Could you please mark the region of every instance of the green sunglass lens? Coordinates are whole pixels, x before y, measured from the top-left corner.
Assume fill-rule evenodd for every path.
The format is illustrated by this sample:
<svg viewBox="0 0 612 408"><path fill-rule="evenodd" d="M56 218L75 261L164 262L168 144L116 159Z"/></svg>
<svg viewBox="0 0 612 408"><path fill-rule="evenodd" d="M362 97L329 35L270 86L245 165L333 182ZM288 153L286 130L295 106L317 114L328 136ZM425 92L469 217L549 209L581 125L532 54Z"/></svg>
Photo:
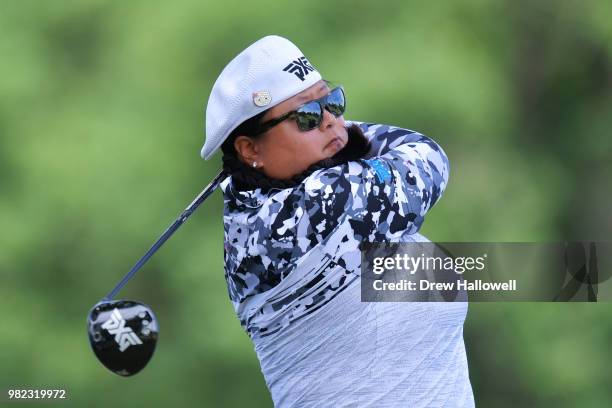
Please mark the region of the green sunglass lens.
<svg viewBox="0 0 612 408"><path fill-rule="evenodd" d="M321 110L320 105L316 102L310 102L300 108L296 112L296 121L300 130L305 131L311 130L319 126L321 122Z"/></svg>
<svg viewBox="0 0 612 408"><path fill-rule="evenodd" d="M326 109L336 117L340 116L344 113L345 107L345 100L344 95L341 89L337 88L328 96L327 100Z"/></svg>

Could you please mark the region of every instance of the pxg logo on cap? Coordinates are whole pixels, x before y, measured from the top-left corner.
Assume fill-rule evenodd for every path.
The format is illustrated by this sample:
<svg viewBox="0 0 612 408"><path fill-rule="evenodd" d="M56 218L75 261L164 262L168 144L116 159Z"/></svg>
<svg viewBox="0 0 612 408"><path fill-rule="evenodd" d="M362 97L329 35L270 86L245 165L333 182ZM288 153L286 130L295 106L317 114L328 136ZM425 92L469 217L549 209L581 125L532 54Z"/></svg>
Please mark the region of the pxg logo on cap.
<svg viewBox="0 0 612 408"><path fill-rule="evenodd" d="M312 72L316 70L308 61L305 56L301 56L301 57L293 61L286 66L283 70L284 72L292 73L302 81L305 81L305 76Z"/></svg>

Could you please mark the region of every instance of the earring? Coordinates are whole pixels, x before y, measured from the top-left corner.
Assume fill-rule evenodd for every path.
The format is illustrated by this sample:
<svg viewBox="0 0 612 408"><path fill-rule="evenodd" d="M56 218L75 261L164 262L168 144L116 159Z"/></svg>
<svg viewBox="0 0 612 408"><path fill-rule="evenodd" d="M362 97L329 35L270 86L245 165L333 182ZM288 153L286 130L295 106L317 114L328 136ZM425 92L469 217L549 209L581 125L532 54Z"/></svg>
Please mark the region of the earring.
<svg viewBox="0 0 612 408"><path fill-rule="evenodd" d="M252 167L255 168L257 167L257 162L253 162Z"/></svg>

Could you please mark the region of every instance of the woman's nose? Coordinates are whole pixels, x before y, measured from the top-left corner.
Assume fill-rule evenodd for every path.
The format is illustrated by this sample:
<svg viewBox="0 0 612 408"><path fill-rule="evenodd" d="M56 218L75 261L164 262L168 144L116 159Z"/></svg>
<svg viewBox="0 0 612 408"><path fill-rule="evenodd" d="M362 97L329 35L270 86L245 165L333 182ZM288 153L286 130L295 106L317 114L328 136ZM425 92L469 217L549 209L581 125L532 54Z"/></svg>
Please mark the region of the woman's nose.
<svg viewBox="0 0 612 408"><path fill-rule="evenodd" d="M325 129L332 126L336 120L337 118L331 113L326 109L323 109L323 117L321 123L321 129Z"/></svg>

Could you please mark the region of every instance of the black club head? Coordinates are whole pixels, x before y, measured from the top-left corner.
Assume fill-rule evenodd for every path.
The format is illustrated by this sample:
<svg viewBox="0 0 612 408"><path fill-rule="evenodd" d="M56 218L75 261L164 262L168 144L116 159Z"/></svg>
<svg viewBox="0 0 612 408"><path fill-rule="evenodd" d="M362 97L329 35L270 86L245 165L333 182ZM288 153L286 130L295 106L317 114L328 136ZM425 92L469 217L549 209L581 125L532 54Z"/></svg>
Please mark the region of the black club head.
<svg viewBox="0 0 612 408"><path fill-rule="evenodd" d="M120 300L116 301L104 301L97 304L90 311L88 317L88 334L90 343L95 354L102 364L110 370L121 376L131 376L142 370L150 360L154 352L159 332L157 320L150 307L138 302L129 300Z"/></svg>

